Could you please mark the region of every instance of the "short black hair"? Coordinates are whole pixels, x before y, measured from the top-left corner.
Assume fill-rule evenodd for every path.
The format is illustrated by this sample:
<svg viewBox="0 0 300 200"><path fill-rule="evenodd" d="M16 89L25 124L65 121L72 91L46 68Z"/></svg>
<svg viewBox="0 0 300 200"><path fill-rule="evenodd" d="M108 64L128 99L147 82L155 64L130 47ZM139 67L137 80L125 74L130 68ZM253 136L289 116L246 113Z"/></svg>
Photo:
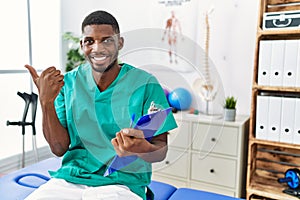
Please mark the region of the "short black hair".
<svg viewBox="0 0 300 200"><path fill-rule="evenodd" d="M111 25L116 34L120 33L120 31L118 23L114 16L107 12L105 11L99 10L91 13L87 16L85 18L82 23L81 29L83 34L84 30L84 28L89 25L99 25L106 24Z"/></svg>

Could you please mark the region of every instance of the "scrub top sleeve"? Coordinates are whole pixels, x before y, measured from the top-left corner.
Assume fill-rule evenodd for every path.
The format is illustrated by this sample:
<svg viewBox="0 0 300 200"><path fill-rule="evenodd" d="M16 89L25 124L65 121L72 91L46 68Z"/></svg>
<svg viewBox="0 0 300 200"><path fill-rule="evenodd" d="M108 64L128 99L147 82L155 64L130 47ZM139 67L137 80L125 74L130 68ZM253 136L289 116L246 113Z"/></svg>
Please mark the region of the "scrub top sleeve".
<svg viewBox="0 0 300 200"><path fill-rule="evenodd" d="M144 109L144 113L148 113L148 109L152 101L153 101L158 108L163 109L170 107L165 94L161 86L155 77L152 77L147 85L147 94L148 94L146 99ZM177 128L177 125L172 112L170 112L167 117L165 121L158 131L155 134L155 136L169 131L175 128Z"/></svg>
<svg viewBox="0 0 300 200"><path fill-rule="evenodd" d="M163 109L170 107L168 103L167 99L163 90L161 86L157 80L153 75L149 80L146 87L146 97L145 102L144 113L147 113L152 101L153 101L158 108Z"/></svg>

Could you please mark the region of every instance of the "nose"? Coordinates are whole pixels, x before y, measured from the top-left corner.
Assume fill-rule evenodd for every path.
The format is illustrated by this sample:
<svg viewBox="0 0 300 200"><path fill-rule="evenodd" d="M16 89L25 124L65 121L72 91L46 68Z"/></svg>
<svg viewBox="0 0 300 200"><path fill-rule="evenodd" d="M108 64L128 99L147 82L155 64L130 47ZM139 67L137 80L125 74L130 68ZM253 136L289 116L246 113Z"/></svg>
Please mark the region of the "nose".
<svg viewBox="0 0 300 200"><path fill-rule="evenodd" d="M98 51L96 52L104 50L105 48L103 44L102 43L102 42L95 41L93 45L91 45L92 51Z"/></svg>

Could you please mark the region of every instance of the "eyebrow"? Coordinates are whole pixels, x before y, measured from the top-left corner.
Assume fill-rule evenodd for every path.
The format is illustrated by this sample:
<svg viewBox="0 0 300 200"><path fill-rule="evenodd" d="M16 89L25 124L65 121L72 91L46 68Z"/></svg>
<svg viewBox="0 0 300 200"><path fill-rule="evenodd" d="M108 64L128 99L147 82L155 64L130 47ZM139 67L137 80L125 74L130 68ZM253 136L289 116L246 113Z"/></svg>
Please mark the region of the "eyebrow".
<svg viewBox="0 0 300 200"><path fill-rule="evenodd" d="M112 35L110 36L106 36L102 37L103 39L112 38L116 35ZM82 36L82 39L89 38L93 38L95 37L89 36Z"/></svg>
<svg viewBox="0 0 300 200"><path fill-rule="evenodd" d="M82 39L83 41L89 39L95 40L95 38L91 36L83 36ZM114 35L110 36L106 36L102 38L101 37L101 42L109 38L110 38L114 39Z"/></svg>

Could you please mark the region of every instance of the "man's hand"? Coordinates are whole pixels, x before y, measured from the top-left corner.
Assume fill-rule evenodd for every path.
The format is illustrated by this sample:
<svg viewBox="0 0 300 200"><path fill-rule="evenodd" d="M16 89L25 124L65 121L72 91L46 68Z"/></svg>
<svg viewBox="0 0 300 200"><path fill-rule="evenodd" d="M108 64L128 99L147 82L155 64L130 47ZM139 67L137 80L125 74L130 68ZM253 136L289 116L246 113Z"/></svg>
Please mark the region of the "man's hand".
<svg viewBox="0 0 300 200"><path fill-rule="evenodd" d="M48 68L42 72L40 76L38 75L36 69L29 65L25 65L25 66L29 71L33 80L33 81L37 87L39 92L39 97L41 102L44 103L47 101L50 102L54 102L54 101L63 85L64 85L64 81L63 80L64 76L61 74L60 70L58 70L54 67L53 66Z"/></svg>
<svg viewBox="0 0 300 200"><path fill-rule="evenodd" d="M140 130L129 128L120 130L122 131L116 133L116 137L111 140L112 145L113 145L116 152L120 157L132 155L135 155L150 163L162 161L165 157L168 149L167 142L167 132L159 135L152 138L149 143L144 137L144 133Z"/></svg>
<svg viewBox="0 0 300 200"><path fill-rule="evenodd" d="M144 135L142 131L137 129L127 128L128 129L123 129L119 132L116 133L116 137L111 140L111 142L113 145L115 150L120 157L132 155L136 155L139 153L146 153L147 151L147 142L149 145L148 141L144 139Z"/></svg>

